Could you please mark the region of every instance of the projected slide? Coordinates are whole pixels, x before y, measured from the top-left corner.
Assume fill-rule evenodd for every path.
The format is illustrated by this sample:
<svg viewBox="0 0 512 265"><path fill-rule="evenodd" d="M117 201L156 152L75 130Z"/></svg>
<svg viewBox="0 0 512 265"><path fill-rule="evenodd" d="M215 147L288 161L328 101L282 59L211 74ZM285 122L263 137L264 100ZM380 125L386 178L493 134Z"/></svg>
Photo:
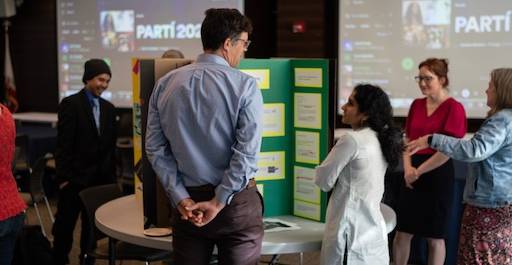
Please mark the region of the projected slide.
<svg viewBox="0 0 512 265"><path fill-rule="evenodd" d="M160 57L167 49L178 49L188 58L195 59L198 54L202 52L202 46L200 38L200 29L205 10L212 7L221 7L236 8L243 12L243 0L95 0L82 1L76 0L57 0L57 4L59 80L59 99L75 93L83 88L82 78L83 70L83 63L90 58L103 58L111 65L113 78L108 89L102 96L113 102L118 107L132 107L131 57L147 57L151 58Z"/></svg>
<svg viewBox="0 0 512 265"><path fill-rule="evenodd" d="M512 1L494 0L481 1L463 0L403 0L391 1L369 0L340 0L339 27L339 103L344 104L354 85L363 82L378 84L389 93L397 116L405 116L413 99L422 96L414 78L418 71L417 66L423 60L429 57L440 57L449 59L450 94L464 104L468 117L477 118L485 117L487 111L485 90L489 79L489 72L495 67L512 67Z"/></svg>

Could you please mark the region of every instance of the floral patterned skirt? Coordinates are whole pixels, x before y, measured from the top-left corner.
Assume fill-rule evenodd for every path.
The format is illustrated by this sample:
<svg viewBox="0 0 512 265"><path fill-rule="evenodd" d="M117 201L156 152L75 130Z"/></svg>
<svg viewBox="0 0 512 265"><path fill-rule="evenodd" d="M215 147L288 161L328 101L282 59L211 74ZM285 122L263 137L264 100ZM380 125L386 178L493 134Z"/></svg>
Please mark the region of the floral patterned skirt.
<svg viewBox="0 0 512 265"><path fill-rule="evenodd" d="M459 241L458 258L457 264L461 265L500 264L512 264L512 205L499 208L484 208L472 206L466 204L463 215Z"/></svg>

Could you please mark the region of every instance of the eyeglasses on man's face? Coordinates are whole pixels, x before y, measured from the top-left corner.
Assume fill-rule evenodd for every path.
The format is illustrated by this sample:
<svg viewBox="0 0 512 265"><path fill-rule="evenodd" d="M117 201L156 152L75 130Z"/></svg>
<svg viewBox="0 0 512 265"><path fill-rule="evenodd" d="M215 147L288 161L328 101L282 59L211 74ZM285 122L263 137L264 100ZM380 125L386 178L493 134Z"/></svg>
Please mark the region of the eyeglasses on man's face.
<svg viewBox="0 0 512 265"><path fill-rule="evenodd" d="M413 78L417 81L415 82L422 83L420 82L425 81L427 83L429 83L435 78L431 76L416 76Z"/></svg>
<svg viewBox="0 0 512 265"><path fill-rule="evenodd" d="M251 44L251 40L246 40L238 38L238 39L233 40L236 42L237 41L242 41L243 43L244 51L247 51L250 44Z"/></svg>

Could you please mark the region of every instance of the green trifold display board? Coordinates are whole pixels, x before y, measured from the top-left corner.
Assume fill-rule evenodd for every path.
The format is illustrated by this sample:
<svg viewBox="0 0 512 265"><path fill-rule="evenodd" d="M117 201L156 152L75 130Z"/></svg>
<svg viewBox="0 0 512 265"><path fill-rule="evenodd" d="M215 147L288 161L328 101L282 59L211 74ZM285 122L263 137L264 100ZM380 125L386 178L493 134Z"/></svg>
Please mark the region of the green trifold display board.
<svg viewBox="0 0 512 265"><path fill-rule="evenodd" d="M259 169L256 178L259 189L264 199L266 217L291 214L318 221L324 221L327 202L327 196L314 184L315 168L326 156L332 144L334 125L335 98L333 82L334 78L333 74L334 68L328 60L324 59L244 59L239 65L240 70L255 77L262 92L264 103L263 128L263 140L258 165Z"/></svg>

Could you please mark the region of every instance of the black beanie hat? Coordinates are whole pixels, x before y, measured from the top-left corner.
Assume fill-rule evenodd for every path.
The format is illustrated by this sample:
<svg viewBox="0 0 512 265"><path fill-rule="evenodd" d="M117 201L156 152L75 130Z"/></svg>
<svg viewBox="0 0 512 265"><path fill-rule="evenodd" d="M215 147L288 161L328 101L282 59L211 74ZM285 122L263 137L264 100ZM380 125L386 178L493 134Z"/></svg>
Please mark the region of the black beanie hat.
<svg viewBox="0 0 512 265"><path fill-rule="evenodd" d="M110 68L104 60L100 59L91 59L87 61L86 61L84 65L84 72L82 80L85 85L86 81L90 80L97 76L98 75L103 74L107 74L111 77L112 76Z"/></svg>

